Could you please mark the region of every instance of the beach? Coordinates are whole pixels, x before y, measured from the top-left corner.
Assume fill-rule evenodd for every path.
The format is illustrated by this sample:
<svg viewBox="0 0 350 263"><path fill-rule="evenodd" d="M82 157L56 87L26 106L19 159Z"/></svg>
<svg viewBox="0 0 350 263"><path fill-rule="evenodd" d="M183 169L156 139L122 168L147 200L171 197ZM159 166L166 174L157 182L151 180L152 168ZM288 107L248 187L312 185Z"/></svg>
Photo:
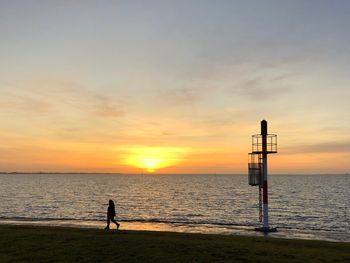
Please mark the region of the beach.
<svg viewBox="0 0 350 263"><path fill-rule="evenodd" d="M146 231L116 230L109 230L59 227L11 225L0 225L0 262L350 262L350 242L335 242L285 239L262 237L251 237L231 235L202 234Z"/></svg>

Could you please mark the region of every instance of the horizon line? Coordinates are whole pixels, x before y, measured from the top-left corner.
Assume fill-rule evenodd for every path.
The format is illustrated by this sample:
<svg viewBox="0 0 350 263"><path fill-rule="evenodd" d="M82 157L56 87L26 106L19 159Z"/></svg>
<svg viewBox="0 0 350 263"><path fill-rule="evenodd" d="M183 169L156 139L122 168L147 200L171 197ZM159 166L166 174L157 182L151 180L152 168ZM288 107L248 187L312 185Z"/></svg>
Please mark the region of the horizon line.
<svg viewBox="0 0 350 263"><path fill-rule="evenodd" d="M104 175L102 174L115 175L222 175L243 176L248 175L248 173L131 173L109 172L57 172L53 172L41 171L37 172L13 171L10 172L0 171L0 174L94 174L99 175L97 174ZM272 176L289 175L294 175L298 176L309 175L350 175L349 171L343 173L270 173L268 174Z"/></svg>

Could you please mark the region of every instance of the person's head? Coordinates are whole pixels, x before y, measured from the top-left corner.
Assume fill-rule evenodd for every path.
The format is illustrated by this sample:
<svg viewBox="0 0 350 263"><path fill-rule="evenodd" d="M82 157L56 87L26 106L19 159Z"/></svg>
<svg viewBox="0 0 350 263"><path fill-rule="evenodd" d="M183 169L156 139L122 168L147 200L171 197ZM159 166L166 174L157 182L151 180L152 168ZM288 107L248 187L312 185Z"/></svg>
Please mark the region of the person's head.
<svg viewBox="0 0 350 263"><path fill-rule="evenodd" d="M112 205L110 206L114 205L113 199L112 201L110 198L109 203L109 205Z"/></svg>

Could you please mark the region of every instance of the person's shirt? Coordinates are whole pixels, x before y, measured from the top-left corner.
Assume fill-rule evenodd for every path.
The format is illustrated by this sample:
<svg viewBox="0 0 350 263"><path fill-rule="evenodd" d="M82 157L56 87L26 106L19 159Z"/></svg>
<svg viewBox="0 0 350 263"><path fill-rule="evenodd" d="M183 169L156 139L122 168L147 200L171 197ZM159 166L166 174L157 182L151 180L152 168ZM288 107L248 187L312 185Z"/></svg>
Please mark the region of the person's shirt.
<svg viewBox="0 0 350 263"><path fill-rule="evenodd" d="M109 216L115 216L116 214L115 210L115 206L110 206L112 205L108 206L107 213Z"/></svg>

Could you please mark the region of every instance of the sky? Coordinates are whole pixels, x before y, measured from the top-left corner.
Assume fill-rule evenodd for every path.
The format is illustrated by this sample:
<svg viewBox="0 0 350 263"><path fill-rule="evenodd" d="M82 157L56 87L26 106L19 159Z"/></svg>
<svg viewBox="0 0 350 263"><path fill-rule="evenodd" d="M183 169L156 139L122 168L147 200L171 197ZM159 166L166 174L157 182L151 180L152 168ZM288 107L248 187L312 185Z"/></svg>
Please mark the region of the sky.
<svg viewBox="0 0 350 263"><path fill-rule="evenodd" d="M0 0L0 171L100 172L133 173L153 172L164 173L247 173L247 155L251 150L251 135L260 132L260 120L267 119L270 133L278 134L278 153L269 157L269 170L273 173L350 173L350 29L350 2L346 0L274 0L208 1L204 0L150 1L30 0Z"/></svg>

